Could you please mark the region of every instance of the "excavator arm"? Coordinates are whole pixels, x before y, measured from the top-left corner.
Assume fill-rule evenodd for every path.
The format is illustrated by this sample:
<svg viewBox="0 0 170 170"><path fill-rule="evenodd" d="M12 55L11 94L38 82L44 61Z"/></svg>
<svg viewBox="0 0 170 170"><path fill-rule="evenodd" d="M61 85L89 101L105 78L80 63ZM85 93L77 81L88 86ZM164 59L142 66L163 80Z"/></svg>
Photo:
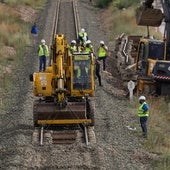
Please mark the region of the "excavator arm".
<svg viewBox="0 0 170 170"><path fill-rule="evenodd" d="M152 3L155 1L153 0L145 0L144 5L146 8L153 8Z"/></svg>

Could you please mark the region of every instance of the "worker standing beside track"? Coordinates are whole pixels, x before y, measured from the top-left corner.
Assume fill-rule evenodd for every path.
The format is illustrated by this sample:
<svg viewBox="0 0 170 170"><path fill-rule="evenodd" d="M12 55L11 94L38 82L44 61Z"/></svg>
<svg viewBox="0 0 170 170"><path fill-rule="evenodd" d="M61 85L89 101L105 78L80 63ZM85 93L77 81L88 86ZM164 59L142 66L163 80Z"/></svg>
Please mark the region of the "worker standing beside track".
<svg viewBox="0 0 170 170"><path fill-rule="evenodd" d="M99 61L103 60L103 71L105 71L106 67L106 60L108 51L108 47L105 45L104 41L100 41L100 47L99 45L97 52L98 50L98 59Z"/></svg>
<svg viewBox="0 0 170 170"><path fill-rule="evenodd" d="M101 81L100 67L100 63L98 59L94 60L96 61L95 64L95 73L98 79L99 85L100 86L102 86Z"/></svg>
<svg viewBox="0 0 170 170"><path fill-rule="evenodd" d="M42 70L42 72L46 71L46 57L50 56L49 55L49 51L48 47L45 43L45 41L43 38L41 41L41 46L40 44L38 49L39 63L39 72L41 72Z"/></svg>
<svg viewBox="0 0 170 170"><path fill-rule="evenodd" d="M140 96L139 99L140 107L139 105L138 111L138 115L140 119L140 122L143 134L143 137L147 138L147 121L149 114L149 107L147 103L145 102L146 100L145 96Z"/></svg>

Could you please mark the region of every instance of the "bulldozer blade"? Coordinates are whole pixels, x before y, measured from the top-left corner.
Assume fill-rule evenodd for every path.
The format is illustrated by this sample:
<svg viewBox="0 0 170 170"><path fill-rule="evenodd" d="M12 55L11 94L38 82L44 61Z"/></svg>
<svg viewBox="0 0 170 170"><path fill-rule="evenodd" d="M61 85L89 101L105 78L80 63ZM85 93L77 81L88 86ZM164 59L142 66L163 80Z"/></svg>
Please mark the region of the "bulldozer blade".
<svg viewBox="0 0 170 170"><path fill-rule="evenodd" d="M160 9L155 9L151 8L139 7L136 11L136 21L137 25L146 26L151 26L156 27L160 26L164 17L163 13L162 12Z"/></svg>
<svg viewBox="0 0 170 170"><path fill-rule="evenodd" d="M39 126L37 125L45 122L48 124L75 124L91 121L86 118L86 106L85 102L68 102L66 107L62 108L61 108L54 103L44 103L34 102L34 114L33 112L34 118L34 126Z"/></svg>

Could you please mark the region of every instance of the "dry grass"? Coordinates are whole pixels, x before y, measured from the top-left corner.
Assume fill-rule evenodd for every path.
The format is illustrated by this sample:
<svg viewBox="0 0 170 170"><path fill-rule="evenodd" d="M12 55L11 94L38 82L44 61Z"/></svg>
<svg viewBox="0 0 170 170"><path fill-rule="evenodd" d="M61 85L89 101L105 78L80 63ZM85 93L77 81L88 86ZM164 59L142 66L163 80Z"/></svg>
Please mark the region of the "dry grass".
<svg viewBox="0 0 170 170"><path fill-rule="evenodd" d="M15 18L15 19L19 17L19 14L18 13L14 8L2 3L0 3L0 22L8 20L11 18Z"/></svg>
<svg viewBox="0 0 170 170"><path fill-rule="evenodd" d="M170 101L166 101L164 97L160 97L160 98L153 99L155 98L150 98L150 114L149 127L152 133L151 132L150 140L148 140L147 146L154 151L155 149L156 151L158 150L161 152L168 152L168 150L170 154L170 128L169 130L170 119L169 102Z"/></svg>
<svg viewBox="0 0 170 170"><path fill-rule="evenodd" d="M138 26L136 25L135 10L138 7L132 7L127 9L119 10L113 6L109 6L107 10L101 10L101 14L100 18L104 23L103 30L113 30L110 36L110 40L112 40L113 41L117 36L122 34L123 33L130 35L140 35L147 36L147 28L143 26ZM150 28L150 33L152 36L153 34L155 38L162 38L160 33L157 28L151 27Z"/></svg>
<svg viewBox="0 0 170 170"><path fill-rule="evenodd" d="M24 46L30 44L30 26L35 20L37 9L41 9L43 6L45 2L45 0L14 0L4 0L5 4L0 2L0 72L1 72L0 76L10 74L9 67L10 71L14 65L15 67L16 62L21 61L20 59L21 57L22 59ZM7 86L2 81L1 79L0 84L0 85Z"/></svg>

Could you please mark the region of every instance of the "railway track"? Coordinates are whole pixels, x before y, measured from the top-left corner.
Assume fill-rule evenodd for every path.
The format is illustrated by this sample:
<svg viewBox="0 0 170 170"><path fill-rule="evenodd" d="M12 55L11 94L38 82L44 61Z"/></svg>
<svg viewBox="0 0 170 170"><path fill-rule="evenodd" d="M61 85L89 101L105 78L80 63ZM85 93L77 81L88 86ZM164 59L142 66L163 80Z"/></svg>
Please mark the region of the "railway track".
<svg viewBox="0 0 170 170"><path fill-rule="evenodd" d="M94 143L96 142L95 135L93 127L87 127L84 125L77 125L70 129L70 127L60 127L58 126L53 128L49 126L36 127L33 133L32 140L34 144L38 144L42 145L47 144L71 144L75 142L84 142L84 140L87 146L89 143ZM78 13L77 4L77 0L57 0L56 3L56 8L53 20L51 39L51 43L53 41L56 34L64 34L67 39L69 42L74 39L77 40L79 29L80 31L80 21ZM94 104L92 104L92 107L94 107ZM50 60L49 65L51 62ZM52 58L49 59L52 60Z"/></svg>

